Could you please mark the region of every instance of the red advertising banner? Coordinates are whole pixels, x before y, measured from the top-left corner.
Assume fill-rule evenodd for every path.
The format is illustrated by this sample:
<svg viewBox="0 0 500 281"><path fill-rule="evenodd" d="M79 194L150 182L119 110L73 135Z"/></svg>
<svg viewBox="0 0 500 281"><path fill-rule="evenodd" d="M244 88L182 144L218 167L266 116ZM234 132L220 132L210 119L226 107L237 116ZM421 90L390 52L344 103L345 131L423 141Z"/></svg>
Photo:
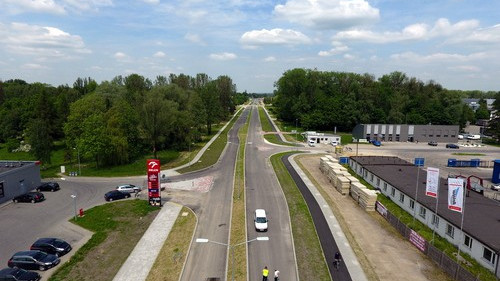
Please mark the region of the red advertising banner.
<svg viewBox="0 0 500 281"><path fill-rule="evenodd" d="M426 247L426 242L424 238L422 237L416 232L412 230L410 230L409 241L416 247L420 250L425 253Z"/></svg>
<svg viewBox="0 0 500 281"><path fill-rule="evenodd" d="M149 203L152 205L161 205L160 182L160 161L157 159L147 159L147 175L148 189L148 193Z"/></svg>

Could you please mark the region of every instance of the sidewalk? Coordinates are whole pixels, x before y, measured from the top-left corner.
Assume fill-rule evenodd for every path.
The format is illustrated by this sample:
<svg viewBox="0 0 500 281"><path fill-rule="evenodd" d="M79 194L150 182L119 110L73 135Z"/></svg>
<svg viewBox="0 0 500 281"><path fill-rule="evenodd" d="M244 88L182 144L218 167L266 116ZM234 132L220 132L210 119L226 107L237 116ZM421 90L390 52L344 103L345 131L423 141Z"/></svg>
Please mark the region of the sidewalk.
<svg viewBox="0 0 500 281"><path fill-rule="evenodd" d="M177 218L182 206L170 202L166 202L141 239L113 279L113 281L142 281L146 279L174 223Z"/></svg>
<svg viewBox="0 0 500 281"><path fill-rule="evenodd" d="M368 280L358 261L356 256L342 230L336 218L325 199L324 199L320 193L304 172L303 172L294 159L297 155L295 155L289 158L291 165L299 175L318 203L322 208L323 214L329 226L331 232L341 253L352 280L361 281L366 281Z"/></svg>

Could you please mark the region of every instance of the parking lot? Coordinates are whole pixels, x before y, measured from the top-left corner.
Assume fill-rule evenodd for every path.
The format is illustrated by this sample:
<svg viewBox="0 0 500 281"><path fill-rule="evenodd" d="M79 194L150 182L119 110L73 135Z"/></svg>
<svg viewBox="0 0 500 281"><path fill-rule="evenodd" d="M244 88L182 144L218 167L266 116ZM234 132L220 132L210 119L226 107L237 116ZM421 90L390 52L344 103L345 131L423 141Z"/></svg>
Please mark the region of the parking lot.
<svg viewBox="0 0 500 281"><path fill-rule="evenodd" d="M60 179L53 179L60 184L61 190L53 192L43 192L47 200L37 203L8 203L0 205L0 223L2 230L0 234L0 268L7 267L7 261L15 252L27 250L36 239L43 237L54 237L63 239L73 246L73 250L68 254L62 257L61 263L65 262L81 246L91 237L91 233L71 224L68 220L75 215L75 205L77 214L81 208L85 210L107 202L104 199L104 192L114 189L117 184L129 183L143 186L144 179L140 177L113 179L101 178L69 177L64 180ZM57 267L40 273L45 281L48 274ZM76 195L74 200L71 195Z"/></svg>

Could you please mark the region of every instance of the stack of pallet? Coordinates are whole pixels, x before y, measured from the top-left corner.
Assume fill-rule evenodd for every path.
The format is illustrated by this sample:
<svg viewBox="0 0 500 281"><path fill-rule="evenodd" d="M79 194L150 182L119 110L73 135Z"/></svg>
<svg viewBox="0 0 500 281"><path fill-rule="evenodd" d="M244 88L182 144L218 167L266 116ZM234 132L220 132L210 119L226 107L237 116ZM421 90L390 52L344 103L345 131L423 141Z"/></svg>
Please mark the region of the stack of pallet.
<svg viewBox="0 0 500 281"><path fill-rule="evenodd" d="M374 211L377 198L377 194L375 190L372 190L368 189L362 184L358 181L359 182L351 182L351 185L350 194L353 198L361 207L367 211Z"/></svg>
<svg viewBox="0 0 500 281"><path fill-rule="evenodd" d="M334 187L343 195L345 195L349 193L350 185L350 181L346 176L342 175L338 175L335 182L334 183Z"/></svg>

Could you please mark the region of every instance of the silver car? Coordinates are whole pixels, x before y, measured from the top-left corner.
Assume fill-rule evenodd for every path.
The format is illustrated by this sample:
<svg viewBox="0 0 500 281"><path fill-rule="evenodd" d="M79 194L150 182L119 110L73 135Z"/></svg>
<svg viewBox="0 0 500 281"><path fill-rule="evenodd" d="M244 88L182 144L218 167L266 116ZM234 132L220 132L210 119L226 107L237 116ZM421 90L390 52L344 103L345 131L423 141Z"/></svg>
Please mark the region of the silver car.
<svg viewBox="0 0 500 281"><path fill-rule="evenodd" d="M120 185L116 187L116 190L126 193L136 193L142 190L142 188L141 187L130 184L123 184L125 185Z"/></svg>

